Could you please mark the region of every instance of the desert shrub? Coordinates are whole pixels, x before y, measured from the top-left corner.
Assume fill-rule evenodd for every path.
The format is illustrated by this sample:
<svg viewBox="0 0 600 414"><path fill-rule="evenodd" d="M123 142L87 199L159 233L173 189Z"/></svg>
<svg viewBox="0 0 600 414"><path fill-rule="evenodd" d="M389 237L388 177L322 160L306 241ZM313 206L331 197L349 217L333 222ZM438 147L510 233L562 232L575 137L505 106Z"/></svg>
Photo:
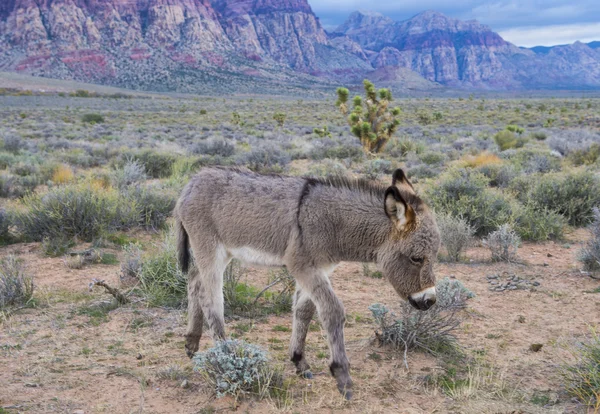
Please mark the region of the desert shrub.
<svg viewBox="0 0 600 414"><path fill-rule="evenodd" d="M225 158L234 155L235 151L235 145L232 143L222 138L205 141L202 141L195 144L192 148L192 152L195 154L201 154L215 156L217 155Z"/></svg>
<svg viewBox="0 0 600 414"><path fill-rule="evenodd" d="M136 207L139 213L136 219L136 223L128 225L124 222L122 227L129 227L138 226L143 228L156 230L162 228L171 215L176 202L175 195L165 189L152 187L143 187L135 186L124 191L125 199L131 201L131 205Z"/></svg>
<svg viewBox="0 0 600 414"><path fill-rule="evenodd" d="M579 253L579 259L583 264L585 270L592 271L596 271L600 270L600 208L593 208L593 221L590 226L591 237L585 244Z"/></svg>
<svg viewBox="0 0 600 414"><path fill-rule="evenodd" d="M463 252L468 246L474 234L474 230L465 219L442 213L443 214L436 214L436 219L440 232L442 243L446 249L449 261L459 261Z"/></svg>
<svg viewBox="0 0 600 414"><path fill-rule="evenodd" d="M429 165L435 165L442 164L446 158L444 154L437 152L431 151L429 151L419 155L419 158L424 164Z"/></svg>
<svg viewBox="0 0 600 414"><path fill-rule="evenodd" d="M280 112L276 112L273 116L274 121L275 120L278 127L283 127L287 116L285 113Z"/></svg>
<svg viewBox="0 0 600 414"><path fill-rule="evenodd" d="M541 141L545 140L547 138L547 134L543 132L539 131L531 134L531 137L536 140Z"/></svg>
<svg viewBox="0 0 600 414"><path fill-rule="evenodd" d="M502 188L506 188L518 174L517 170L513 165L509 164L485 164L478 167L475 171L480 173L489 179L489 186Z"/></svg>
<svg viewBox="0 0 600 414"><path fill-rule="evenodd" d="M535 241L543 241L562 238L567 221L563 216L553 211L546 208L537 209L529 204L518 207L512 216L512 223L515 230L522 240Z"/></svg>
<svg viewBox="0 0 600 414"><path fill-rule="evenodd" d="M271 366L266 352L257 346L240 340L226 340L217 342L215 346L203 352L199 352L194 356L195 370L201 373L213 386L218 397L229 395L238 398L248 394L253 394L263 397L268 393L270 388L282 386L282 374Z"/></svg>
<svg viewBox="0 0 600 414"><path fill-rule="evenodd" d="M347 170L345 166L339 162L334 160L326 159L320 162L312 164L309 168L308 173L309 176L318 177L343 177L347 175Z"/></svg>
<svg viewBox="0 0 600 414"><path fill-rule="evenodd" d="M567 159L569 162L576 166L586 165L590 165L596 163L600 157L600 144L596 143L592 143L588 148L582 149L577 149L568 154Z"/></svg>
<svg viewBox="0 0 600 414"><path fill-rule="evenodd" d="M187 276L183 274L178 265L175 241L175 234L173 229L169 229L165 234L164 241L152 252L143 255L137 278L139 279L141 291L148 302L148 306L164 306L177 308L184 306L187 301ZM130 251L133 251L134 247L129 247Z"/></svg>
<svg viewBox="0 0 600 414"><path fill-rule="evenodd" d="M523 164L523 171L528 174L537 173L546 173L560 170L560 160L556 157L554 157L549 154L535 154Z"/></svg>
<svg viewBox="0 0 600 414"><path fill-rule="evenodd" d="M450 214L455 217L463 217L475 231L475 235L482 236L496 229L498 225L509 222L515 208L513 201L506 195L494 189L487 187L489 180L483 175L472 170L460 169L453 169L444 174L435 185L430 186L426 192L426 197L432 207L438 212Z"/></svg>
<svg viewBox="0 0 600 414"><path fill-rule="evenodd" d="M264 146L262 147L253 149L249 152L239 154L236 159L236 164L246 166L252 170L258 172L267 173L272 172L277 173L286 171L291 160L290 156L280 149L274 146Z"/></svg>
<svg viewBox="0 0 600 414"><path fill-rule="evenodd" d="M457 350L456 337L452 334L459 326L461 321L457 313L466 306L466 301L475 295L459 281L445 278L436 284L437 301L435 305L426 312L417 310L407 303L403 303L399 320L386 306L380 304L374 304L368 307L372 313L378 328L376 332L376 337L381 345L389 345L399 348L422 350L436 355Z"/></svg>
<svg viewBox="0 0 600 414"><path fill-rule="evenodd" d="M494 139L500 150L502 151L516 147L518 142L517 138L513 132L507 130L503 130L494 135Z"/></svg>
<svg viewBox="0 0 600 414"><path fill-rule="evenodd" d="M361 146L356 143L342 142L329 139L325 139L327 140L313 141L314 146L310 151L308 155L311 160L320 160L329 158L332 159L339 159L343 160L350 159L354 161L361 161L364 157L364 153Z"/></svg>
<svg viewBox="0 0 600 414"><path fill-rule="evenodd" d="M503 261L510 262L516 260L517 251L520 244L520 238L513 229L510 224L503 224L495 231L489 234L486 240L486 244L491 252L493 261Z"/></svg>
<svg viewBox="0 0 600 414"><path fill-rule="evenodd" d="M139 278L142 268L143 260L142 255L143 253L139 245L134 243L127 244L123 248L124 255L123 259L121 263L121 274L123 278Z"/></svg>
<svg viewBox="0 0 600 414"><path fill-rule="evenodd" d="M105 122L105 118L102 115L94 113L90 113L88 114L84 114L81 119L82 119L82 122L87 123L101 123Z"/></svg>
<svg viewBox="0 0 600 414"><path fill-rule="evenodd" d="M590 407L597 412L600 408L600 334L593 332L592 337L585 341L579 344L577 348L570 350L577 361L571 364L566 364L561 367L561 373L565 383L566 390L569 394L580 402Z"/></svg>
<svg viewBox="0 0 600 414"><path fill-rule="evenodd" d="M2 139L2 149L10 153L15 154L26 147L26 143L24 139L19 136L15 134L5 134Z"/></svg>
<svg viewBox="0 0 600 414"><path fill-rule="evenodd" d="M440 173L440 169L438 168L426 165L419 165L411 168L407 173L411 180L415 180L421 179L432 178L437 177Z"/></svg>
<svg viewBox="0 0 600 414"><path fill-rule="evenodd" d="M11 222L11 218L5 209L0 208L0 245L6 244L10 242L12 238L11 238L10 234L9 229Z"/></svg>
<svg viewBox="0 0 600 414"><path fill-rule="evenodd" d="M131 185L143 182L148 179L147 177L144 165L137 160L129 160L121 167L116 169L112 174L111 181L115 187L122 190Z"/></svg>
<svg viewBox="0 0 600 414"><path fill-rule="evenodd" d="M175 155L158 152L149 149L136 153L124 154L118 163L120 167L128 162L137 161L143 165L147 175L152 178L166 178L170 176L172 171L172 167L175 162L177 157Z"/></svg>
<svg viewBox="0 0 600 414"><path fill-rule="evenodd" d="M407 138L405 139L400 139L392 138L386 147L385 152L389 153L393 157L397 158L404 157L410 152L416 151L416 146L415 142Z"/></svg>
<svg viewBox="0 0 600 414"><path fill-rule="evenodd" d="M138 207L122 197L115 191L106 190L83 184L54 187L44 194L32 194L23 198L19 207L13 211L14 222L18 230L29 240L40 241L45 238L55 239L76 237L85 241L90 241L102 235L120 228L128 228L129 224L137 222L140 213Z"/></svg>
<svg viewBox="0 0 600 414"><path fill-rule="evenodd" d="M496 155L485 151L473 156L468 156L464 158L463 162L465 167L477 168L485 166L496 166L502 164L502 160Z"/></svg>
<svg viewBox="0 0 600 414"><path fill-rule="evenodd" d="M532 181L530 190L526 194L527 200L538 210L546 208L562 215L567 219L570 225L577 226L588 223L592 216L592 210L595 206L600 205L600 179L593 172L585 171L573 171L566 173L552 173L541 176Z"/></svg>
<svg viewBox="0 0 600 414"><path fill-rule="evenodd" d="M13 256L7 256L0 264L0 310L4 310L11 307L20 306L27 304L33 296L34 290L34 286L33 277L29 276L25 270L22 261Z"/></svg>
<svg viewBox="0 0 600 414"><path fill-rule="evenodd" d="M368 160L364 165L363 164L362 173L367 179L371 180L375 180L384 174L389 174L393 171L393 167L391 162L387 160L380 159Z"/></svg>

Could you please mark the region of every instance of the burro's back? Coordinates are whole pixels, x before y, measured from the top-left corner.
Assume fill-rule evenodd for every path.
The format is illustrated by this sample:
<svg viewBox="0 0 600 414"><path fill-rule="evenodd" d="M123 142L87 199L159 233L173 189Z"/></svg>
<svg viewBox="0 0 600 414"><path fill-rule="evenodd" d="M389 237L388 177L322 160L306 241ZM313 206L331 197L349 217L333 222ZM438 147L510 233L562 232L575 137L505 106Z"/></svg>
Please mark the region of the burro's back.
<svg viewBox="0 0 600 414"><path fill-rule="evenodd" d="M432 213L418 196L402 170L395 170L389 187L365 181L342 178L320 179L257 174L245 169L221 168L206 168L193 177L183 191L174 211L178 235L178 254L181 268L188 273L188 328L186 336L186 349L190 358L197 351L205 316L216 340L225 339L223 309L223 272L232 257L250 264L265 266L286 266L297 282L294 300L294 318L290 355L300 375L312 376L304 354L304 346L310 321L316 309L327 332L331 356L330 369L342 394L351 399L352 386L343 338L344 308L331 287L329 277L336 264L342 261L375 262L400 296L419 309L426 310L435 303L435 279L433 265L439 246L439 232Z"/></svg>

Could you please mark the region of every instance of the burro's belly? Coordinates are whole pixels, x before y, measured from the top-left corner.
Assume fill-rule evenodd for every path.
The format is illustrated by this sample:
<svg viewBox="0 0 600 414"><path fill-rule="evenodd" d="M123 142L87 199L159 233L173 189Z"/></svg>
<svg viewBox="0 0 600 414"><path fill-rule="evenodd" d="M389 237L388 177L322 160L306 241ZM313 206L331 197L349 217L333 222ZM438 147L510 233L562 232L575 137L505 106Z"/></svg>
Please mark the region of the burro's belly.
<svg viewBox="0 0 600 414"><path fill-rule="evenodd" d="M237 259L246 264L271 267L282 266L284 265L283 258L271 253L265 252L249 247L238 247L234 248L225 248L233 258Z"/></svg>

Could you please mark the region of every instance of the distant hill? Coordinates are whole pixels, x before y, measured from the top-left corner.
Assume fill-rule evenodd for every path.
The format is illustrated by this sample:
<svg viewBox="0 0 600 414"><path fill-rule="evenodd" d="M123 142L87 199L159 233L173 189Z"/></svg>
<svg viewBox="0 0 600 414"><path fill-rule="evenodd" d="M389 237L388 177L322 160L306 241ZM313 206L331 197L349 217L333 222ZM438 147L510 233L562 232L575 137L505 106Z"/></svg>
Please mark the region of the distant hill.
<svg viewBox="0 0 600 414"><path fill-rule="evenodd" d="M90 1L58 0L48 1L26 0L5 0L0 3L0 70L60 79L81 81L141 90L207 93L277 93L305 88L331 88L336 85L358 83L365 77L377 79L397 79L396 88L434 88L445 87L492 90L600 88L600 42L546 48L521 49L506 41L488 27L475 21L460 21L434 11L426 11L400 23L380 14L366 11L355 12L332 33L327 33L306 0L100 0Z"/></svg>

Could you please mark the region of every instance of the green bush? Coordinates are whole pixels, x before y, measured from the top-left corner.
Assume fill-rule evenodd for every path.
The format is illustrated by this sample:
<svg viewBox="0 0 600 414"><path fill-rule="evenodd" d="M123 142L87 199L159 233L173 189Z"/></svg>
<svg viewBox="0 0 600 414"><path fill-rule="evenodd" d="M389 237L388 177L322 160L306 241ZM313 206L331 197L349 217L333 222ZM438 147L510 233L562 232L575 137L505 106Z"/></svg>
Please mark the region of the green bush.
<svg viewBox="0 0 600 414"><path fill-rule="evenodd" d="M518 235L524 240L533 241L543 241L562 238L567 221L563 216L546 208L537 209L529 205L525 205L515 211L513 218L513 226Z"/></svg>
<svg viewBox="0 0 600 414"><path fill-rule="evenodd" d="M486 239L486 243L491 253L493 261L500 261L511 262L516 259L517 251L521 241L519 237L513 229L511 225L507 224L503 224L495 231L489 234L488 238Z"/></svg>
<svg viewBox="0 0 600 414"><path fill-rule="evenodd" d="M84 114L82 117L82 122L87 123L101 123L105 122L105 118L102 115L94 113L89 113L91 114Z"/></svg>
<svg viewBox="0 0 600 414"><path fill-rule="evenodd" d="M600 144L594 143L589 147L585 149L581 149L575 150L568 154L567 159L569 162L576 166L587 165L591 165L597 162L600 157Z"/></svg>
<svg viewBox="0 0 600 414"><path fill-rule="evenodd" d="M494 137L494 139L500 150L502 151L513 148L517 146L518 142L517 138L513 132L506 130L504 130L497 133Z"/></svg>
<svg viewBox="0 0 600 414"><path fill-rule="evenodd" d="M176 161L177 157L171 154L163 153L148 149L139 152L124 154L117 163L116 168L122 167L127 163L136 161L142 164L147 175L152 178L167 178L171 175L173 166Z"/></svg>
<svg viewBox="0 0 600 414"><path fill-rule="evenodd" d="M167 220L171 215L176 202L176 196L172 192L162 188L144 187L135 186L124 191L125 200L130 200L132 206L136 206L139 212L136 226L148 229L157 230L163 227Z"/></svg>
<svg viewBox="0 0 600 414"><path fill-rule="evenodd" d="M580 226L589 223L592 217L592 211L595 206L600 205L600 178L592 172L581 170L565 173L553 173L535 177L532 181L530 190L526 194L526 198L537 211L548 209L564 216L572 226Z"/></svg>
<svg viewBox="0 0 600 414"><path fill-rule="evenodd" d="M106 233L122 228L129 228L139 221L140 214L140 208L129 200L122 197L115 191L95 188L89 185L67 185L51 188L46 194L34 194L24 197L19 206L13 212L14 222L19 232L29 240L41 241L45 238L51 239L78 238L84 241L91 241Z"/></svg>
<svg viewBox="0 0 600 414"><path fill-rule="evenodd" d="M141 264L137 263L137 277L140 282L140 288L147 301L149 306L165 306L177 308L185 306L187 299L187 276L183 274L178 265L174 231L171 227L165 234L164 241L151 253L143 254ZM128 247L125 251L135 253L135 247ZM135 272L135 268L131 268L132 272Z"/></svg>
<svg viewBox="0 0 600 414"><path fill-rule="evenodd" d="M495 189L488 188L489 180L483 175L472 170L460 169L453 169L444 174L435 185L428 188L426 192L427 199L433 208L441 213L447 213L455 217L461 217L467 221L469 225L473 227L477 236L483 236L496 229L499 225L509 222L515 208L514 201L507 195Z"/></svg>

